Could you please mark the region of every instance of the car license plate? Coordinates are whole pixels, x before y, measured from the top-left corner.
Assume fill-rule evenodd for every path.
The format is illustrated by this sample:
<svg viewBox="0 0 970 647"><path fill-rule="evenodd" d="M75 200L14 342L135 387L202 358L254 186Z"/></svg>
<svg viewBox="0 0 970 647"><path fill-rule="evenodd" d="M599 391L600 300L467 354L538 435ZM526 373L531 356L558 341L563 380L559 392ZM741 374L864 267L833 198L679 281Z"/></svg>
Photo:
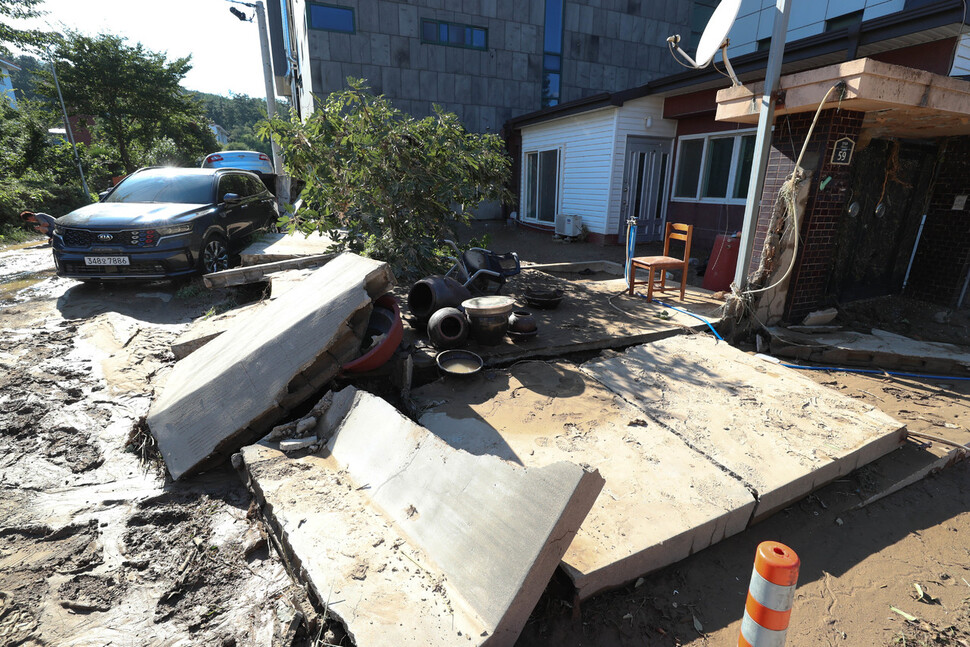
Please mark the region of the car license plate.
<svg viewBox="0 0 970 647"><path fill-rule="evenodd" d="M85 264L89 266L126 266L130 264L129 258L125 256L85 256Z"/></svg>

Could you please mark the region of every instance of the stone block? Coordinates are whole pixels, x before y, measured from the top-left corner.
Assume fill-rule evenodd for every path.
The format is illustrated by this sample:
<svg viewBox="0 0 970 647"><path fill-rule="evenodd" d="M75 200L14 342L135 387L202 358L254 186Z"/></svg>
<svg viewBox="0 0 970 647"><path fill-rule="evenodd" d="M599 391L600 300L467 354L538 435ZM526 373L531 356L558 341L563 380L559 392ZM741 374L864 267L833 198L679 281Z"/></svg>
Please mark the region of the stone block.
<svg viewBox="0 0 970 647"><path fill-rule="evenodd" d="M344 624L357 645L512 645L603 485L601 476L572 463L559 462L541 467L525 467L490 456L477 456L451 447L377 397L350 387L338 393L319 425L334 432L325 451L292 460L267 443L242 449L240 467L243 477L261 505L267 521L297 579Z"/></svg>
<svg viewBox="0 0 970 647"><path fill-rule="evenodd" d="M754 498L740 482L667 430L647 419L640 411L573 367L535 362L464 381L442 381L413 390L412 396L426 411L419 422L454 447L479 455L490 454L529 466L541 466L560 461L579 462L597 468L607 482L563 560L564 569L572 579L581 598L634 581L637 577L675 562L745 528L754 507Z"/></svg>
<svg viewBox="0 0 970 647"><path fill-rule="evenodd" d="M215 466L241 447L256 440L286 413L284 402L290 403L304 369L314 366L313 377L328 380L335 376L340 366L327 358L334 352L344 352L333 344L345 344L346 335L366 324L372 298L382 295L394 284L387 264L344 253L323 267L313 271L303 284L269 303L264 309L245 319L245 325L234 326L174 366L165 385L149 409L147 422L173 479Z"/></svg>
<svg viewBox="0 0 970 647"><path fill-rule="evenodd" d="M644 415L672 432L742 481L758 497L753 519L760 520L829 482L899 447L905 436L904 426L875 408L820 385L796 371L755 358L707 335L677 336L633 348L616 357L585 363L582 370L643 411Z"/></svg>

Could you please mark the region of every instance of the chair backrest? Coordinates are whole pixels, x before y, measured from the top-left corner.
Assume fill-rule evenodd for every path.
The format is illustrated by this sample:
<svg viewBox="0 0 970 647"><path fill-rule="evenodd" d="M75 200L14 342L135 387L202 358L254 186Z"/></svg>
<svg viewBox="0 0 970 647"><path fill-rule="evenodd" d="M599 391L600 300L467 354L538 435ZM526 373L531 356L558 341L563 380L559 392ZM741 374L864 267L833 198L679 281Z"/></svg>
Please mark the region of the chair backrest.
<svg viewBox="0 0 970 647"><path fill-rule="evenodd" d="M675 240L684 241L684 246L683 261L688 262L689 258L693 229L693 225L679 223L667 222L666 226L664 248L663 256L669 256L670 241Z"/></svg>

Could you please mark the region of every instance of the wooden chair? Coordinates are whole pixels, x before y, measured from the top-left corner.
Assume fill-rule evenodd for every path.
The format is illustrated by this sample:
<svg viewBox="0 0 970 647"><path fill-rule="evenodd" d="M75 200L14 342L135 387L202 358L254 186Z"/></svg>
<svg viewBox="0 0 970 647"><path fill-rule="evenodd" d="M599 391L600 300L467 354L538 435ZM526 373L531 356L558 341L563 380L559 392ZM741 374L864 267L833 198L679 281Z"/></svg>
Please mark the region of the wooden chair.
<svg viewBox="0 0 970 647"><path fill-rule="evenodd" d="M689 258L693 229L692 225L667 222L666 229L663 256L634 257L630 260L629 277L629 295L634 295L636 285L647 284L647 297L648 301L652 299L654 289L663 292L667 290L665 283L667 270L681 270L680 300L684 301ZM684 241L683 259L669 256L671 239ZM648 276L646 281L636 281L636 269L647 269ZM655 270L660 272L659 286L655 287L653 275Z"/></svg>

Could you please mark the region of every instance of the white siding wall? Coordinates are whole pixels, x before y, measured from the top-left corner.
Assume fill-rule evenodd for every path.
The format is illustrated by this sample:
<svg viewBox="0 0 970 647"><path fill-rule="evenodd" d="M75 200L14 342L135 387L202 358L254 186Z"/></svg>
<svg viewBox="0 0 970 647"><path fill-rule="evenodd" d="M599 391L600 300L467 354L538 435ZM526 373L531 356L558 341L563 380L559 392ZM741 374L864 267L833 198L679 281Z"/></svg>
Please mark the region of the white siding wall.
<svg viewBox="0 0 970 647"><path fill-rule="evenodd" d="M522 128L522 170L520 202L520 219L524 216L525 206L526 168L525 157L526 153L557 148L560 150L559 201L558 213L582 216L583 224L592 232L605 233L610 193L610 174L612 165L613 138L615 131L614 119L618 109L610 107Z"/></svg>
<svg viewBox="0 0 970 647"><path fill-rule="evenodd" d="M674 120L666 120L662 118L664 101L662 97L648 96L626 102L618 111L612 158L612 166L610 186L610 198L606 228L602 233L609 235L618 233L622 216L620 210L627 141L628 136L638 136L674 139L678 123ZM651 127L646 126L647 117L651 118Z"/></svg>
<svg viewBox="0 0 970 647"><path fill-rule="evenodd" d="M955 55L952 68L950 74L952 76L959 76L970 75L970 34L963 34L960 39L958 48Z"/></svg>

